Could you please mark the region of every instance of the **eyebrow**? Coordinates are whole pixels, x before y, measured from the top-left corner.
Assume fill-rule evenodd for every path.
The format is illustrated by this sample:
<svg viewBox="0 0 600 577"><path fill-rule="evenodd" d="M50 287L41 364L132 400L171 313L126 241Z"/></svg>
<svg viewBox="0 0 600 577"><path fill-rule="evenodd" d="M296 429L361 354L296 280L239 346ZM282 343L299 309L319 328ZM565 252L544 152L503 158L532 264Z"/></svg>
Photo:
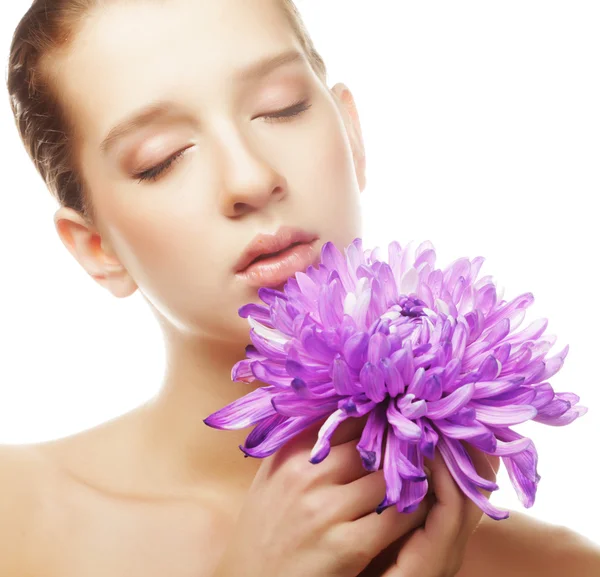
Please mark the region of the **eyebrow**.
<svg viewBox="0 0 600 577"><path fill-rule="evenodd" d="M126 135L145 126L164 119L170 116L182 116L173 112L175 102L168 100L160 100L152 103L135 112L111 129L100 145L101 152L105 154L122 138ZM304 55L295 48L278 54L265 57L234 72L233 77L234 81L239 84L244 84L265 76L276 69L285 65L305 61Z"/></svg>

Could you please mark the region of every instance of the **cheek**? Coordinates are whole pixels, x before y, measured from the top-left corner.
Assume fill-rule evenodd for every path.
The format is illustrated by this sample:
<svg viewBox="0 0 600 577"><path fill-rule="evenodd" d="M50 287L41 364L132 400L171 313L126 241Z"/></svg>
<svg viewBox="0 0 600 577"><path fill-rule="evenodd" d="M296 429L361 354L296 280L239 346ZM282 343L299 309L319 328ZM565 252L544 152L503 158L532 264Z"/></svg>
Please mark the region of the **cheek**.
<svg viewBox="0 0 600 577"><path fill-rule="evenodd" d="M117 253L141 292L154 308L175 325L185 326L190 332L221 334L228 323L247 333L247 321L238 317L237 311L245 302L234 302L230 290L232 275L230 267L232 239L222 236L225 232L210 225L212 220L196 207L188 206L189 212L181 211L181 206L168 212L148 203L136 208L135 216L115 216L127 214L121 205L110 220L109 235ZM224 332L231 332L231 326Z"/></svg>
<svg viewBox="0 0 600 577"><path fill-rule="evenodd" d="M108 190L97 205L103 221L107 225L109 237L124 265L141 288L152 289L153 285L179 281L180 277L193 276L195 267L204 264L213 257L205 238L214 232L211 228L210 207L198 203L199 195L188 193L203 188L195 182L190 165L159 184L146 186L134 183Z"/></svg>
<svg viewBox="0 0 600 577"><path fill-rule="evenodd" d="M110 237L123 263L143 293L158 306L158 302L167 302L181 299L185 293L198 294L198 291L206 291L206 278L212 278L214 284L223 268L214 267L214 261L217 257L206 242L206 236L210 234L199 220L174 214L148 206L137 206L135 216L110 218ZM128 214L121 209L114 214ZM202 274L209 269L211 274Z"/></svg>
<svg viewBox="0 0 600 577"><path fill-rule="evenodd" d="M319 146L315 148L315 154L311 160L310 169L306 172L312 176L302 189L309 200L307 208L321 224L322 235L335 242L346 245L351 243L354 238L361 235L360 192L350 144L342 121L333 112L319 135Z"/></svg>

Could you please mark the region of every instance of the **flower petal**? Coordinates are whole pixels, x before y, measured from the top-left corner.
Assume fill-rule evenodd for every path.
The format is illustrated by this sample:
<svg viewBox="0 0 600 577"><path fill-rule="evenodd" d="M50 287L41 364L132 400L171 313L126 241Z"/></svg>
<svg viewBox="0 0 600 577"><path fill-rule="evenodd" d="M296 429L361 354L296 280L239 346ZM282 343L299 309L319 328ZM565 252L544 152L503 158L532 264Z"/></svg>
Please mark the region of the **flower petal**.
<svg viewBox="0 0 600 577"><path fill-rule="evenodd" d="M364 330L368 330L367 317L371 303L372 291L369 287L359 293L357 297L356 305L354 309L353 316L358 327ZM369 280L365 278L360 280L360 282Z"/></svg>
<svg viewBox="0 0 600 577"><path fill-rule="evenodd" d="M302 398L293 391L278 393L272 397L272 405L276 413L290 417L307 416L318 414L324 417L332 411L337 409L340 398L337 394L326 396L321 396L313 398Z"/></svg>
<svg viewBox="0 0 600 577"><path fill-rule="evenodd" d="M559 416L565 413L571 406L569 402L556 397L554 400L540 408L538 410L537 416L545 418L554 418Z"/></svg>
<svg viewBox="0 0 600 577"><path fill-rule="evenodd" d="M535 501L536 491L537 487L535 483L525 477L520 469L515 465L514 460L510 457L503 457L502 460L508 473L509 477L521 503L522 503L524 507L529 508L533 505Z"/></svg>
<svg viewBox="0 0 600 577"><path fill-rule="evenodd" d="M467 441L474 446L481 449L486 452L491 453L496 450L496 439L492 431L482 424L476 421L470 425L461 425L443 419L435 421L433 428L440 431L441 435L453 439L458 439Z"/></svg>
<svg viewBox="0 0 600 577"><path fill-rule="evenodd" d="M329 453L331 448L330 442L333 434L340 423L350 417L343 409L338 409L329 416L318 432L318 438L310 454L310 462L314 464L318 463L324 460Z"/></svg>
<svg viewBox="0 0 600 577"><path fill-rule="evenodd" d="M389 356L390 352L390 346L389 341L386 335L379 332L377 332L369 339L367 358L370 363L376 366L380 360Z"/></svg>
<svg viewBox="0 0 600 577"><path fill-rule="evenodd" d="M527 328L526 328L519 332L513 334L504 341L506 342L510 342L511 344L538 339L546 329L548 324L548 319L544 318L534 320Z"/></svg>
<svg viewBox="0 0 600 577"><path fill-rule="evenodd" d="M272 372L273 369L279 372L280 367L277 365L268 361L261 362L259 361L253 361L251 367L254 377L260 381L278 388L287 390L291 384L292 378L286 373L284 377Z"/></svg>
<svg viewBox="0 0 600 577"><path fill-rule="evenodd" d="M476 417L475 410L467 405L458 410L455 414L450 415L447 420L457 424L465 426L469 426L477 422Z"/></svg>
<svg viewBox="0 0 600 577"><path fill-rule="evenodd" d="M411 394L422 399L424 390L424 380L426 376L426 369L423 367L419 367L413 374L412 379L410 380L406 390L407 394ZM399 359L406 360L409 354L406 348L404 348L399 351L397 356L393 355L392 357L394 360ZM406 370L402 372L406 375Z"/></svg>
<svg viewBox="0 0 600 577"><path fill-rule="evenodd" d="M462 468L464 466L465 458L457 447L461 442L454 440L441 437L438 442L438 447L450 473L464 494L468 497L485 513L490 517L496 520L504 519L509 517L509 511L504 510L494 507L488 499L484 495L480 493L475 484L467 477ZM461 463L458 462L462 455ZM462 447L460 448L466 453Z"/></svg>
<svg viewBox="0 0 600 577"><path fill-rule="evenodd" d="M572 406L575 405L580 402L580 397L576 394L569 392L561 392L559 393L555 393L556 398L558 398L569 402Z"/></svg>
<svg viewBox="0 0 600 577"><path fill-rule="evenodd" d="M400 498L403 482L396 465L401 449L400 444L400 440L394 433L392 427L388 427L387 429L383 468L386 487L386 492L384 500L377 506L377 512L381 513L385 508L398 502Z"/></svg>
<svg viewBox="0 0 600 577"><path fill-rule="evenodd" d="M516 378L488 381L479 381L474 383L475 391L472 397L474 399L478 399L495 396L506 392L515 390L522 385L524 381L524 377Z"/></svg>
<svg viewBox="0 0 600 577"><path fill-rule="evenodd" d="M266 287L260 287L257 292L258 296L265 304L269 306L273 306L277 299L287 300L288 297L285 294L278 290Z"/></svg>
<svg viewBox="0 0 600 577"><path fill-rule="evenodd" d="M323 383L330 380L329 371L328 367L326 365L310 364L306 362L301 362L299 357L295 358L291 350L285 363L286 370L291 377L296 377L311 383Z"/></svg>
<svg viewBox="0 0 600 577"><path fill-rule="evenodd" d="M389 402L386 412L387 419L394 430L397 436L403 439L417 441L415 440L420 440L423 434L421 427L414 422L405 417L396 407L394 402Z"/></svg>
<svg viewBox="0 0 600 577"><path fill-rule="evenodd" d="M364 364L366 359L369 337L367 332L358 332L351 336L345 343L343 349L343 353L346 361L351 368L356 370L360 370Z"/></svg>
<svg viewBox="0 0 600 577"><path fill-rule="evenodd" d="M251 449L261 444L278 426L287 421L287 417L277 414L271 416L264 419L257 424L245 440L244 448Z"/></svg>
<svg viewBox="0 0 600 577"><path fill-rule="evenodd" d="M377 406L377 403L369 400L362 394L361 395L339 401L338 404L338 408L345 411L349 416L360 417L368 413Z"/></svg>
<svg viewBox="0 0 600 577"><path fill-rule="evenodd" d="M335 279L331 286L322 286L319 294L318 305L319 315L324 327L336 327L341 323L343 316L343 298L340 280Z"/></svg>
<svg viewBox="0 0 600 577"><path fill-rule="evenodd" d="M495 397L485 399L485 404L492 406L502 406L507 404L516 405L530 405L534 406L533 402L536 396L536 392L532 387L527 385L528 386L520 386L513 390L494 396Z"/></svg>
<svg viewBox="0 0 600 577"><path fill-rule="evenodd" d="M539 379L544 381L555 375L562 367L567 354L569 349L568 344L563 350L555 356L545 360L545 370Z"/></svg>
<svg viewBox="0 0 600 577"><path fill-rule="evenodd" d="M417 510L420 504L426 495L428 488L428 481L427 479L420 481L412 481L408 479L404 479L402 485L400 497L396 505L397 510L402 513L411 513Z"/></svg>
<svg viewBox="0 0 600 577"><path fill-rule="evenodd" d="M271 317L273 325L281 332L288 335L294 335L294 319L299 314L297 309L290 303L283 299L277 298L275 303L271 308Z"/></svg>
<svg viewBox="0 0 600 577"><path fill-rule="evenodd" d="M271 387L268 388L260 387L238 399L203 419L204 423L211 427L219 429L234 430L243 429L254 424L267 417L274 415L275 411L271 403L272 396Z"/></svg>
<svg viewBox="0 0 600 577"><path fill-rule="evenodd" d="M422 400L416 400L407 405L408 406L403 407L401 411L402 415L408 419L413 420L419 419L427 414L427 401L420 399Z"/></svg>
<svg viewBox="0 0 600 577"><path fill-rule="evenodd" d="M511 301L499 307L492 313L488 317L487 321L494 324L504 317L509 316L515 311L520 308L528 308L534 301L534 295L530 292L518 296Z"/></svg>
<svg viewBox="0 0 600 577"><path fill-rule="evenodd" d="M383 405L379 405L370 413L358 444L357 449L361 457L364 468L369 471L377 471L381 463L383 438L388 426L385 417L385 411Z"/></svg>
<svg viewBox="0 0 600 577"><path fill-rule="evenodd" d="M537 415L537 409L529 405L507 405L502 407L490 406L475 401L471 401L471 406L476 410L476 419L483 424L489 424L497 426L514 425L522 423L533 418Z"/></svg>
<svg viewBox="0 0 600 577"><path fill-rule="evenodd" d="M552 417L540 416L536 416L533 420L540 423L552 426L564 426L569 424L578 418L585 415L588 411L588 408L583 406L576 406L570 408L564 413L558 416Z"/></svg>
<svg viewBox="0 0 600 577"><path fill-rule="evenodd" d="M417 455L415 452L411 452L411 458L408 457L409 449L410 445L409 441L399 437L399 449L396 454L396 465L399 473L403 480L416 481L424 481L428 478L422 467L415 463L412 459L417 460Z"/></svg>
<svg viewBox="0 0 600 577"><path fill-rule="evenodd" d="M479 369L479 381L492 381L497 379L500 373L502 368L501 364L493 354L489 354L482 363Z"/></svg>
<svg viewBox="0 0 600 577"><path fill-rule="evenodd" d="M380 365L384 373L386 388L390 397L394 398L403 393L406 388L402 379L400 371L394 366L389 358L380 360Z"/></svg>
<svg viewBox="0 0 600 577"><path fill-rule="evenodd" d="M255 333L262 339L271 343L271 346L276 347L282 352L286 351L284 347L289 340L289 336L276 329L265 326L251 316L248 317L248 321Z"/></svg>
<svg viewBox="0 0 600 577"><path fill-rule="evenodd" d="M340 395L353 395L362 392L360 384L356 382L345 360L338 354L333 362L333 373L332 377L333 381L333 386L336 392Z"/></svg>
<svg viewBox="0 0 600 577"><path fill-rule="evenodd" d="M268 326L272 324L269 308L255 303L249 303L239 308L238 315L243 318L247 318L251 315L255 320Z"/></svg>
<svg viewBox="0 0 600 577"><path fill-rule="evenodd" d="M437 402L441 400L442 394L442 382L440 377L434 373L430 373L427 377L423 379L423 390L419 396L423 399L429 402Z"/></svg>
<svg viewBox="0 0 600 577"><path fill-rule="evenodd" d="M505 457L506 456L511 456L515 454L523 451L529 448L532 442L530 438L523 437L523 438L508 442L497 440L497 447L493 454L499 456Z"/></svg>
<svg viewBox="0 0 600 577"><path fill-rule="evenodd" d="M423 422L423 435L419 444L419 449L423 456L433 461L435 454L435 447L438 441L438 437L439 437L437 433L425 419Z"/></svg>
<svg viewBox="0 0 600 577"><path fill-rule="evenodd" d="M457 389L444 398L437 401L431 401L427 403L427 417L433 420L442 419L450 416L466 405L471 399L475 390L475 385L471 382Z"/></svg>
<svg viewBox="0 0 600 577"><path fill-rule="evenodd" d="M351 292L354 288L354 283L348 273L348 268L346 260L343 255L332 242L328 242L323 245L321 253L321 263L326 266L329 271L337 271L340 279L346 292Z"/></svg>
<svg viewBox="0 0 600 577"><path fill-rule="evenodd" d="M248 456L259 458L264 458L273 454L292 438L314 423L323 419L319 416L305 416L301 417L295 417L289 418L272 428L269 433L262 442L253 447L246 447L240 444L240 449Z"/></svg>
<svg viewBox="0 0 600 577"><path fill-rule="evenodd" d="M367 361L360 372L359 379L364 391L368 398L378 403L383 401L387 395L387 391L385 387L384 378L383 374L379 367Z"/></svg>
<svg viewBox="0 0 600 577"><path fill-rule="evenodd" d="M314 361L328 365L330 364L336 353L336 352L329 347L324 340L321 334L318 333L315 325L304 328L301 333L300 339L305 351Z"/></svg>
<svg viewBox="0 0 600 577"><path fill-rule="evenodd" d="M505 338L509 334L510 330L510 321L508 318L504 318L495 325L493 325L493 329L488 333L484 336L482 335L486 342L488 342L490 346L494 346Z"/></svg>
<svg viewBox="0 0 600 577"><path fill-rule="evenodd" d="M244 360L237 362L232 369L231 374L231 381L244 382L249 383L254 381L255 379L251 369L251 365L254 361L248 359L244 359Z"/></svg>
<svg viewBox="0 0 600 577"><path fill-rule="evenodd" d="M250 332L250 338L253 344L258 351L260 353L265 357L272 360L283 361L286 357L286 352L284 347L281 343L264 338L257 333L253 328Z"/></svg>
<svg viewBox="0 0 600 577"><path fill-rule="evenodd" d="M442 378L443 388L444 392L451 392L455 390L452 386L456 380L460 372L461 368L461 360L458 358L454 358L445 366Z"/></svg>

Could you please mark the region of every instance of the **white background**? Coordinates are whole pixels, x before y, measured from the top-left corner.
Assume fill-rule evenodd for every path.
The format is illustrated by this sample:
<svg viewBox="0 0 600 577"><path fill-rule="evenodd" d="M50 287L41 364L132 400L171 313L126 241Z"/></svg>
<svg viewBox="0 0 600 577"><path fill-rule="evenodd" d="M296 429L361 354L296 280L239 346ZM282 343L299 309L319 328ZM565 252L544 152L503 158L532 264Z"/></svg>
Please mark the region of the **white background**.
<svg viewBox="0 0 600 577"><path fill-rule="evenodd" d="M487 258L480 275L492 274L508 300L531 290L536 299L521 327L540 317L549 318L548 332L559 337L549 356L571 344L564 368L550 381L556 391L575 391L590 410L585 417L562 429L529 422L514 429L533 438L538 449L540 481L536 504L526 513L552 523L567 525L600 544L600 510L597 475L600 410L598 274L600 169L600 4L596 1L571 1L437 2L306 0L297 2L315 42L328 64L330 84L343 80L355 93L367 150L367 188L363 196L366 246L385 245L391 241L431 240L436 248L439 268L462 256ZM162 339L157 326L139 294L123 301L112 297L87 276L62 245L51 222L55 204L19 143L6 98L0 100L1 203L0 215L0 443L32 442L71 434L118 415L143 402L157 390L163 371ZM0 6L0 47L5 63L11 35L30 2L13 0ZM492 502L524 512L504 470Z"/></svg>

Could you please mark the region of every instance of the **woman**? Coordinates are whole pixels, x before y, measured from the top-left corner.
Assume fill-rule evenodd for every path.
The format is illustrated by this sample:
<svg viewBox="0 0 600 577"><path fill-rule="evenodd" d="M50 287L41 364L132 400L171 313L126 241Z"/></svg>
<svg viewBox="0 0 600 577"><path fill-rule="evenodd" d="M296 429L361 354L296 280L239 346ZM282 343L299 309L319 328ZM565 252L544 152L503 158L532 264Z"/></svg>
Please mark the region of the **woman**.
<svg viewBox="0 0 600 577"><path fill-rule="evenodd" d="M61 205L55 216L56 229L66 247L88 274L116 297L125 298L139 289L163 327L168 366L160 394L138 409L101 426L58 441L2 449L0 544L11 544L0 556L0 575L224 577L327 575L444 576L597 574L597 554L573 533L511 512L510 520L493 523L461 495L438 455L429 465L433 495L415 512L404 516L391 507L379 515L372 512L386 492L381 471L368 476L355 450L359 422L338 429L328 461L317 468L307 464L308 447L314 442L317 428L311 428L267 460L242 459L238 447L248 432L225 433L207 428L202 419L248 391L247 385L229 382L231 366L243 357L249 329L236 310L257 297L257 286L281 287L286 278L316 262L322 245L331 240L341 249L361 234L359 196L365 187L365 157L358 116L350 91L342 84L327 88L325 68L290 0L171 0L167 2L96 2L92 0L37 0L17 28L10 55L8 87L17 124L31 158ZM471 451L480 475L494 480L499 461ZM248 267L249 259L282 250L280 254Z"/></svg>

